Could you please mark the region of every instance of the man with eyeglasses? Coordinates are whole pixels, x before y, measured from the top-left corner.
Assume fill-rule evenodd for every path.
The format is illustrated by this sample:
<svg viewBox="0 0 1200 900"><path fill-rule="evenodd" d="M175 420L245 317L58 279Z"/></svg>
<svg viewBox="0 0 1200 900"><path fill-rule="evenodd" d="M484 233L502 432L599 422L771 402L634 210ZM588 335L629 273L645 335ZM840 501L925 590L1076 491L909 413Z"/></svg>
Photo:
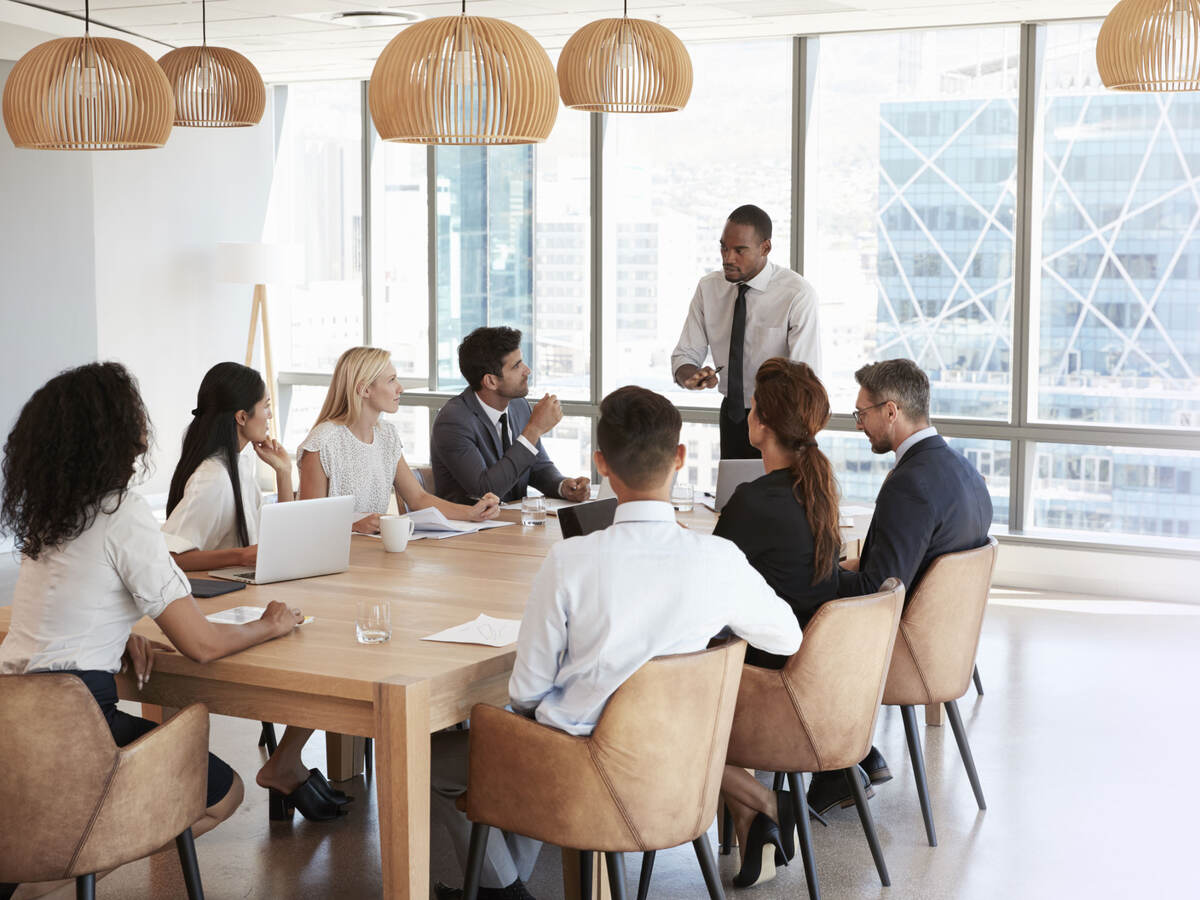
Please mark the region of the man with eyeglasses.
<svg viewBox="0 0 1200 900"><path fill-rule="evenodd" d="M853 415L859 430L865 433L875 454L894 452L896 460L877 496L873 517L859 559L844 562L839 572L838 597L875 593L889 576L901 578L910 597L930 563L943 554L976 548L987 543L993 508L984 479L963 455L950 448L929 421L930 387L926 373L911 359L891 359L861 367L854 375L860 386ZM809 793L809 803L821 813L850 800L850 789L838 772L815 775ZM872 785L888 781L892 777L883 756L873 747L861 766Z"/></svg>
<svg viewBox="0 0 1200 900"><path fill-rule="evenodd" d="M757 370L768 358L781 357L806 364L820 373L820 337L817 296L811 284L795 272L767 261L771 249L772 221L767 213L755 205L741 205L729 215L720 239L722 270L707 274L699 281L678 343L672 354L671 363L675 383L691 391L717 387L725 395L720 414L720 459L761 458L761 453L749 441L748 416ZM710 352L716 368L703 365Z"/></svg>

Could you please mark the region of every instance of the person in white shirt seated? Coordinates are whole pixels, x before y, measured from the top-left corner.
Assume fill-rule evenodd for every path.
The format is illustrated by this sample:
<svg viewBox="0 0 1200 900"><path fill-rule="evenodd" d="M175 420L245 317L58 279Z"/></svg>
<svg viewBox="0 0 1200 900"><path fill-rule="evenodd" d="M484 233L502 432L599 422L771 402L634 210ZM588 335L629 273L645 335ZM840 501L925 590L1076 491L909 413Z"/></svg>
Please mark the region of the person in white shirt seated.
<svg viewBox="0 0 1200 900"><path fill-rule="evenodd" d="M0 675L53 671L77 676L93 693L118 746L126 746L154 728L156 724L118 710L115 673L132 666L140 687L151 678L156 651L172 649L131 632L142 616L151 616L180 653L201 664L291 632L304 618L299 610L271 601L258 621L241 625L211 624L197 608L188 581L173 560L147 501L129 489L130 478L145 467L143 457L148 447L150 425L135 381L119 363L92 363L60 374L34 393L22 409L4 447L0 531L12 537L22 557L13 600L11 626L0 648ZM204 833L232 814L243 798L243 783L227 764L209 754L206 813L192 828L194 835Z"/></svg>
<svg viewBox="0 0 1200 900"><path fill-rule="evenodd" d="M599 472L610 480L619 502L612 527L563 541L551 550L535 578L522 622L509 692L513 708L572 735L589 735L595 728L611 695L639 668L654 657L703 650L714 636L729 631L768 653L790 655L798 649L802 635L795 616L732 542L680 528L669 500L672 481L685 460L686 449L679 441L682 417L669 400L641 387L629 386L610 393L601 403L594 459ZM432 812L447 828L464 871L469 843L470 823L454 804L467 785L468 733L440 732L432 738ZM522 900L531 896L523 883L532 871L540 845L532 839L490 831L480 895L485 900ZM434 888L440 900L456 897L460 891L440 884Z"/></svg>
<svg viewBox="0 0 1200 900"><path fill-rule="evenodd" d="M255 567L262 497L256 481L256 459L261 459L274 469L279 503L294 499L290 458L283 446L269 436L270 401L263 378L253 369L230 361L214 365L202 379L192 420L184 436L180 459L174 472L167 501L167 520L162 529L173 558L184 571L204 571L238 565ZM322 821L337 818L350 797L329 785L319 770L305 770L297 748L295 766L304 775L294 782L283 780L272 781L271 811L277 817L289 818L288 807L295 807L308 819ZM254 453L243 452L249 444Z"/></svg>

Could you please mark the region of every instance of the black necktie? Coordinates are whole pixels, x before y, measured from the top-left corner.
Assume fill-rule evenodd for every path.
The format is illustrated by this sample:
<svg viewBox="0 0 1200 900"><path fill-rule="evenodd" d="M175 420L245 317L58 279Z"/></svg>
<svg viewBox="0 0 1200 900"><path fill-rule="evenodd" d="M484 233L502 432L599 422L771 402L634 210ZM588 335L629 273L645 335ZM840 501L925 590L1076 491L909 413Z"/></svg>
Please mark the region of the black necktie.
<svg viewBox="0 0 1200 900"><path fill-rule="evenodd" d="M746 314L746 296L748 285L743 283L738 285L738 292L732 322L727 365L729 372L727 384L727 396L730 401L729 413L733 421L741 422L745 417L743 378L743 357Z"/></svg>
<svg viewBox="0 0 1200 900"><path fill-rule="evenodd" d="M499 418L499 422L501 438L501 449L502 455L505 455L511 446L511 440L508 427L507 413L505 411Z"/></svg>

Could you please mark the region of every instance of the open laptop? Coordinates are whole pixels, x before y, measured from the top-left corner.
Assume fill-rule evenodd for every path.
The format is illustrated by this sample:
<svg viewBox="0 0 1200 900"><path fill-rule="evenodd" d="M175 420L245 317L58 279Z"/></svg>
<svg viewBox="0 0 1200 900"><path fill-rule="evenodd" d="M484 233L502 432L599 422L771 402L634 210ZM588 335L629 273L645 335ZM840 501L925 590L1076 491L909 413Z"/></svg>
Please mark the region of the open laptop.
<svg viewBox="0 0 1200 900"><path fill-rule="evenodd" d="M261 510L256 568L232 567L209 572L214 577L254 584L263 584L341 572L348 568L352 524L355 518L353 495L263 505Z"/></svg>
<svg viewBox="0 0 1200 900"><path fill-rule="evenodd" d="M740 484L755 480L765 474L764 465L762 459L721 459L719 463L714 508L718 513L722 511L735 490Z"/></svg>

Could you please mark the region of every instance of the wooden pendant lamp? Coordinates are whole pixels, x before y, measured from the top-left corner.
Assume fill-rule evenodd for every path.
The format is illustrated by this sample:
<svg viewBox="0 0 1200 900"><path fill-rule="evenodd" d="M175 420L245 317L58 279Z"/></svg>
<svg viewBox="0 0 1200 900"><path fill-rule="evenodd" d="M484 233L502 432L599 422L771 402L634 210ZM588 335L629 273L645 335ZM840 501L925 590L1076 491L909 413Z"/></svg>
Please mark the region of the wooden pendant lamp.
<svg viewBox="0 0 1200 900"><path fill-rule="evenodd" d="M626 1L624 17L599 20L586 25L570 37L560 54L557 70L561 98L568 108L592 112L612 112L651 113L677 111L685 106L690 96L693 80L690 57L683 43L668 29L654 22L628 18Z"/></svg>
<svg viewBox="0 0 1200 900"><path fill-rule="evenodd" d="M1096 57L1099 73L1105 86L1113 90L1151 92L1188 91L1200 90L1200 0L1121 0L1112 10L1102 24L1096 44Z"/></svg>
<svg viewBox="0 0 1200 900"><path fill-rule="evenodd" d="M464 0L461 15L428 19L408 26L389 42L375 64L368 88L369 111L382 140L422 144L461 145L500 145L542 142L548 137L557 115L558 100L554 69L545 50L525 31L500 19L468 16Z"/></svg>
<svg viewBox="0 0 1200 900"><path fill-rule="evenodd" d="M252 126L260 122L265 109L266 96L264 83L259 72L246 57L230 49L207 46L206 29L206 0L202 0L202 45L174 49L158 60L174 92L176 111L174 124L180 126L211 127L229 127Z"/></svg>
<svg viewBox="0 0 1200 900"><path fill-rule="evenodd" d="M36 46L17 61L6 80L3 96L3 118L13 144L20 148L69 150L114 150L156 148L165 145L174 120L174 100L165 75L152 58L138 47L122 40L90 37L90 5L86 0L84 37L55 39Z"/></svg>

